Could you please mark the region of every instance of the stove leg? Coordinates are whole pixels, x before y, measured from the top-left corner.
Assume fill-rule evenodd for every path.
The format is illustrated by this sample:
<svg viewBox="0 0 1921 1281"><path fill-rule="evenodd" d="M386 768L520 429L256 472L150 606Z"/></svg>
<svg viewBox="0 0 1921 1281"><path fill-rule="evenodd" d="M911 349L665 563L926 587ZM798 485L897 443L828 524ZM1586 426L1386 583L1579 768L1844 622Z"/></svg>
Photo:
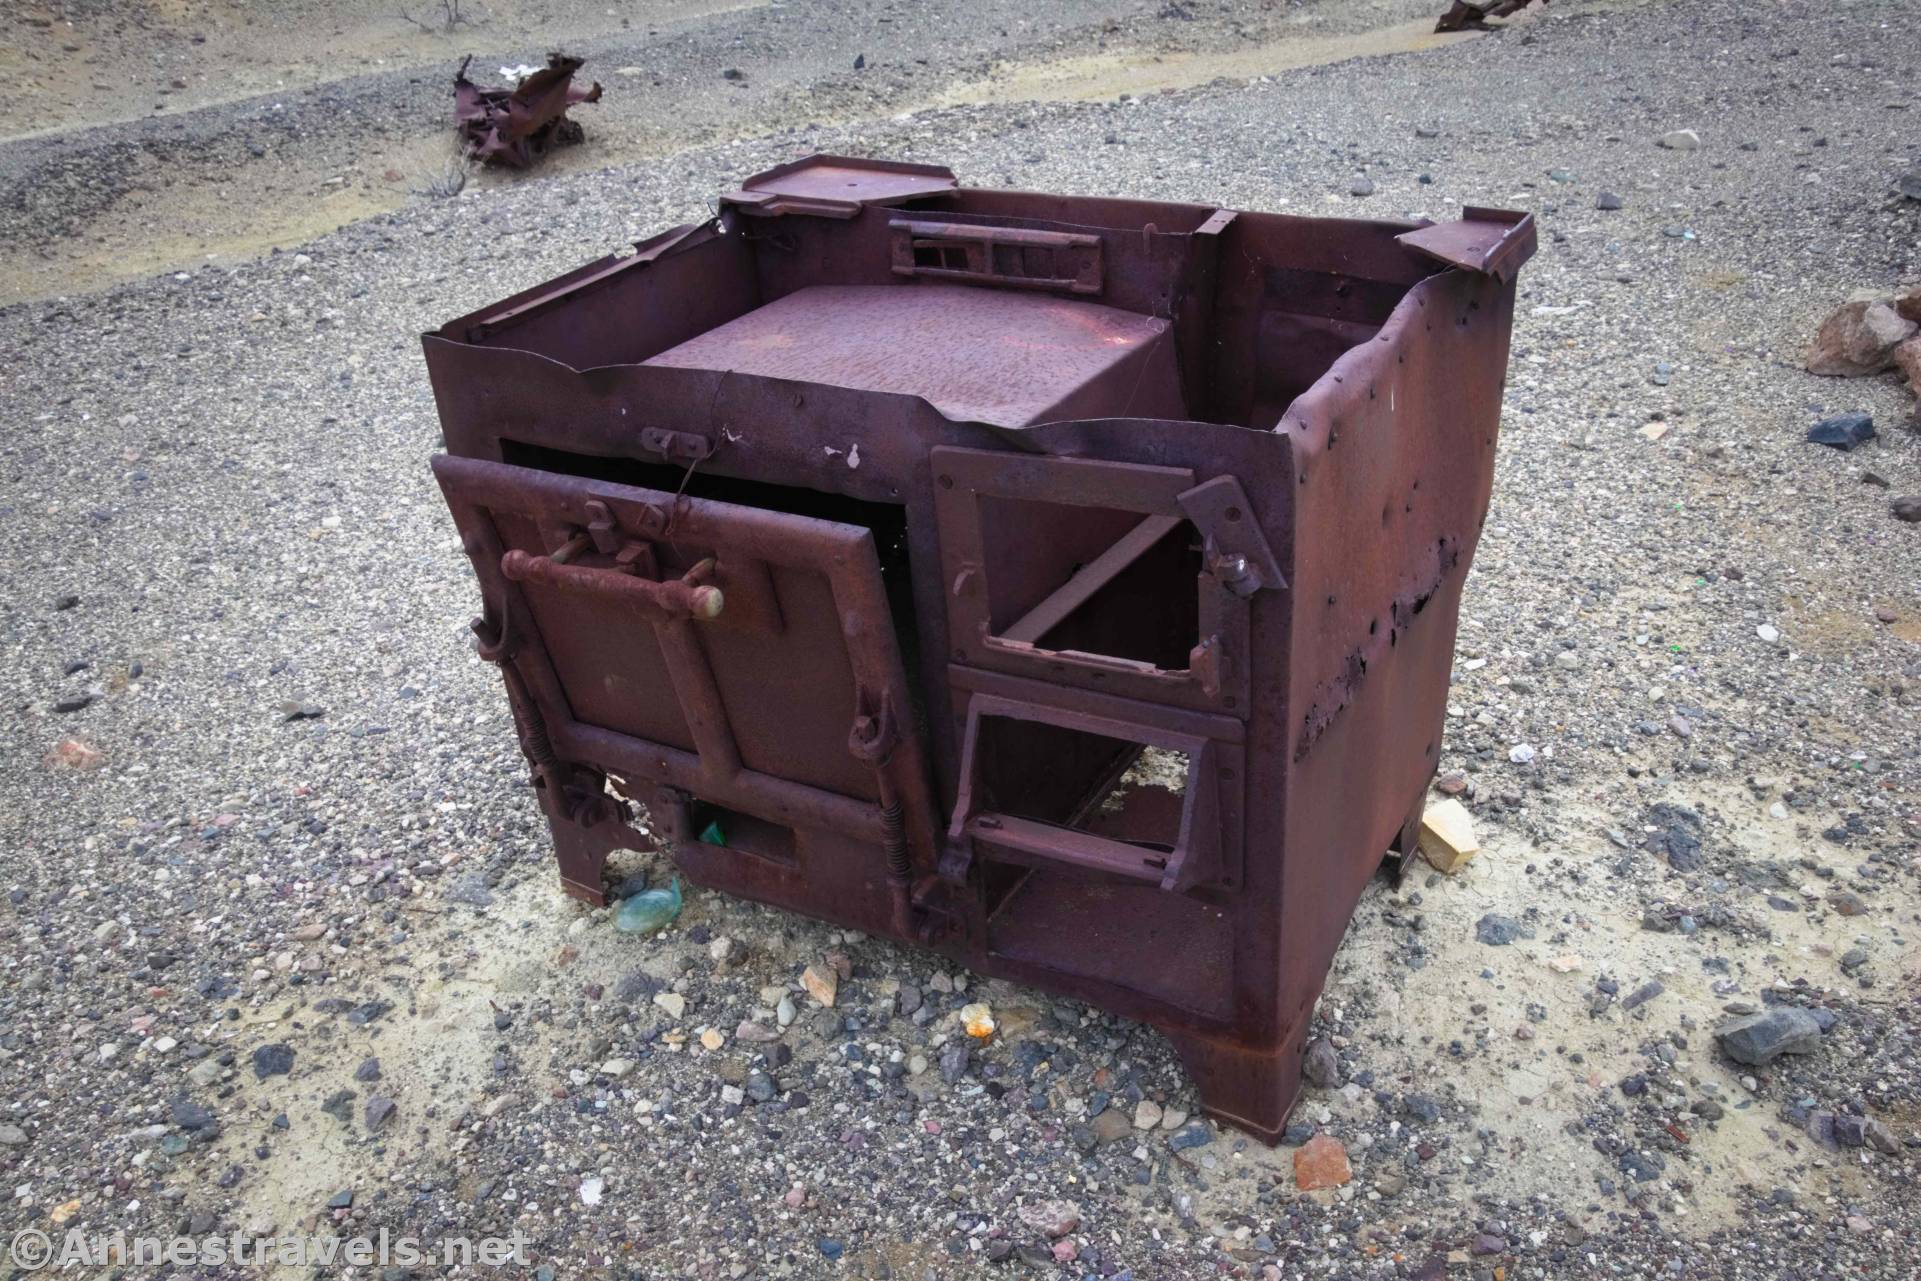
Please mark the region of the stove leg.
<svg viewBox="0 0 1921 1281"><path fill-rule="evenodd" d="M626 807L604 793L605 777L591 771L574 768L568 782L557 787L546 777L537 777L536 788L551 830L564 893L599 907L609 902L603 875L606 862L613 849L647 849L652 844L626 822Z"/></svg>
<svg viewBox="0 0 1921 1281"><path fill-rule="evenodd" d="M1176 1033L1167 1033L1197 1089L1204 1112L1221 1123L1245 1130L1269 1145L1278 1144L1299 1094L1306 1027L1305 1019L1279 1045L1271 1047L1246 1046Z"/></svg>

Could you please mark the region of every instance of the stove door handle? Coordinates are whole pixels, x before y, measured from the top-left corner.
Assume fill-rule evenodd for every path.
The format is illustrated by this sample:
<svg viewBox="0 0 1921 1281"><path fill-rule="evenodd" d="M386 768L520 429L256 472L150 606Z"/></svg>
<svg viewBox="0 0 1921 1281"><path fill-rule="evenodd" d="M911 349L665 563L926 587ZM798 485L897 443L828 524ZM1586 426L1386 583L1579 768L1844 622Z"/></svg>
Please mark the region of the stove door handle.
<svg viewBox="0 0 1921 1281"><path fill-rule="evenodd" d="M591 596L631 608L655 618L711 620L723 613L724 597L720 588L699 581L707 561L679 579L656 581L620 571L569 564L549 556L536 556L515 548L501 557L501 572L509 581Z"/></svg>

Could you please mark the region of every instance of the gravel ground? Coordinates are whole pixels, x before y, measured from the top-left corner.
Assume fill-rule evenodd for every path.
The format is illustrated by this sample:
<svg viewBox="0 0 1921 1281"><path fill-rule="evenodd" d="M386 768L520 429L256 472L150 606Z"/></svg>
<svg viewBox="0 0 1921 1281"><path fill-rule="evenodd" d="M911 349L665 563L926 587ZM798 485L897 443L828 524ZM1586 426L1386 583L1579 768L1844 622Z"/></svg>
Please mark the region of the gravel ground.
<svg viewBox="0 0 1921 1281"><path fill-rule="evenodd" d="M551 1277L951 1277L981 1272L1130 1277L1913 1277L1921 1166L1920 529L1890 516L1890 496L1921 492L1921 440L1895 380L1819 380L1798 368L1805 340L1836 301L1921 280L1921 206L1891 188L1921 157L1921 8L1905 3L1584 2L1488 40L1119 102L968 106L770 136L400 207L289 251L0 310L0 643L4 644L0 1154L8 1230L524 1234ZM1322 1078L1295 1116L1345 1144L1355 1178L1339 1191L1299 1192L1291 1156L1206 1125L1166 1047L1147 1030L1022 989L937 971L924 955L694 890L674 930L641 940L560 895L495 674L473 658L464 627L477 598L425 464L438 436L415 334L664 224L703 216L711 192L814 149L946 161L968 181L1366 216L1451 215L1463 201L1534 209L1544 238L1522 284L1493 513L1468 590L1443 775L1472 808L1484 850L1461 876L1376 884L1361 905L1319 1011ZM1772 1011L1808 1051L1745 1067L1713 1034L1746 1010ZM1816 417L1868 409L1882 434L1848 455L1804 443ZM806 965L842 969L836 1005L823 1010L798 981ZM986 999L1002 1032L970 1047L957 1008ZM1687 127L1699 149L1655 145Z"/></svg>
<svg viewBox="0 0 1921 1281"><path fill-rule="evenodd" d="M1429 0L1299 0L1283 5L1235 0L1049 0L920 0L798 5L707 0L647 0L618 22L591 0L464 6L479 17L448 32L421 33L398 15L434 7L345 0L328 29L305 0L247 0L237 13L219 14L228 0L192 0L163 15L115 0L63 0L80 11L67 23L18 27L30 68L0 109L0 304L79 290L210 261L226 266L417 201L421 192L464 180L488 188L547 186L553 175L666 156L693 147L776 133L803 123L879 119L980 87L999 68L1091 56L1117 84L1164 73L1163 60L1376 32L1407 43L1434 7ZM594 145L560 151L535 175L471 172L451 146L449 82L464 55L473 54L476 78L489 83L501 65L540 64L555 45L588 59L581 76L606 84L602 102L576 110ZM113 94L92 127L48 128L105 92Z"/></svg>

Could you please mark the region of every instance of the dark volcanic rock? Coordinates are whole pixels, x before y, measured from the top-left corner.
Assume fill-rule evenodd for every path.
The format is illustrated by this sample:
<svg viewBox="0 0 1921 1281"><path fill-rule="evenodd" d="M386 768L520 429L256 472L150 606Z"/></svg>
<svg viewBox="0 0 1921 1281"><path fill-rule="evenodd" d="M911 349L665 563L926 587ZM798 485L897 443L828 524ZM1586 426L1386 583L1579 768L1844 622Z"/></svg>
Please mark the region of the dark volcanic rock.
<svg viewBox="0 0 1921 1281"><path fill-rule="evenodd" d="M270 1076L290 1074L296 1054L291 1046L277 1043L260 1046L253 1052L252 1063L257 1078L263 1080Z"/></svg>
<svg viewBox="0 0 1921 1281"><path fill-rule="evenodd" d="M1491 946L1507 946L1519 939L1536 937L1533 930L1512 918L1489 912L1476 922L1476 937L1482 943Z"/></svg>
<svg viewBox="0 0 1921 1281"><path fill-rule="evenodd" d="M1823 419L1808 430L1807 438L1809 442L1839 449L1846 452L1874 438L1876 433L1871 416L1861 412L1850 412Z"/></svg>
<svg viewBox="0 0 1921 1281"><path fill-rule="evenodd" d="M1323 1038L1318 1038L1308 1045L1303 1059L1302 1074L1312 1085L1327 1089L1338 1088L1342 1083L1338 1057L1331 1043Z"/></svg>
<svg viewBox="0 0 1921 1281"><path fill-rule="evenodd" d="M1736 1019L1718 1029L1715 1035L1724 1053L1737 1062L1762 1067L1785 1053L1804 1054L1814 1052L1820 1045L1821 1027L1815 1017L1805 1010L1792 1007L1777 1008Z"/></svg>

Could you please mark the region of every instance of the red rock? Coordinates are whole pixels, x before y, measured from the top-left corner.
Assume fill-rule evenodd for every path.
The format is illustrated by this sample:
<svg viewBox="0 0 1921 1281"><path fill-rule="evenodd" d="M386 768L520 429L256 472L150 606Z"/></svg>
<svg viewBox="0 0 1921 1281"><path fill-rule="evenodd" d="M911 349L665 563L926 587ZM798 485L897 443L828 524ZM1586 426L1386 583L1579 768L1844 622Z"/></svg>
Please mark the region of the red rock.
<svg viewBox="0 0 1921 1281"><path fill-rule="evenodd" d="M1337 1140L1325 1134L1316 1134L1296 1151L1294 1159L1297 1188L1306 1191L1343 1186L1352 1179L1352 1170L1343 1145Z"/></svg>
<svg viewBox="0 0 1921 1281"><path fill-rule="evenodd" d="M1082 1222L1081 1210L1075 1202L1064 1200L1046 1200L1024 1204L1016 1212L1025 1226L1044 1235L1050 1240L1057 1240L1076 1230Z"/></svg>
<svg viewBox="0 0 1921 1281"><path fill-rule="evenodd" d="M1822 323L1806 360L1809 372L1821 375L1850 377L1871 376L1892 367L1894 348L1916 333L1917 325L1884 302L1853 302L1840 307Z"/></svg>
<svg viewBox="0 0 1921 1281"><path fill-rule="evenodd" d="M1893 307L1900 316L1921 326L1921 289L1916 289L1893 301Z"/></svg>
<svg viewBox="0 0 1921 1281"><path fill-rule="evenodd" d="M47 767L57 769L90 770L104 766L106 758L103 753L76 738L64 738L53 747L46 757Z"/></svg>
<svg viewBox="0 0 1921 1281"><path fill-rule="evenodd" d="M1895 348L1892 358L1893 364L1907 379L1910 392L1921 399L1921 334L1907 339Z"/></svg>

